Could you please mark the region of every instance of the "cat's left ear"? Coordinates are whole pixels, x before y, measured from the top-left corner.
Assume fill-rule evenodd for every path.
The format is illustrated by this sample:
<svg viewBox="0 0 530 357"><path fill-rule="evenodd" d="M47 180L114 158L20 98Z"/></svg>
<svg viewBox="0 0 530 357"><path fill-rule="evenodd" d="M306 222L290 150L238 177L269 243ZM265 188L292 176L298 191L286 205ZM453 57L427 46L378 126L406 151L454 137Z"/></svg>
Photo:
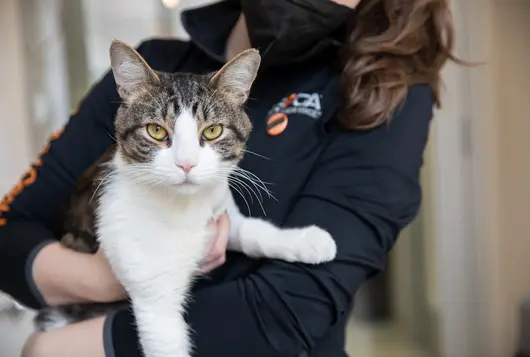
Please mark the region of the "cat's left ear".
<svg viewBox="0 0 530 357"><path fill-rule="evenodd" d="M123 99L127 99L131 95L143 89L148 86L159 83L160 79L136 50L127 44L118 40L114 40L111 44L109 51L112 69L119 94Z"/></svg>
<svg viewBox="0 0 530 357"><path fill-rule="evenodd" d="M250 89L256 77L260 65L261 57L258 50L254 49L249 49L242 52L222 67L210 80L209 85L213 88L225 94L231 100L240 105L244 104L247 100Z"/></svg>

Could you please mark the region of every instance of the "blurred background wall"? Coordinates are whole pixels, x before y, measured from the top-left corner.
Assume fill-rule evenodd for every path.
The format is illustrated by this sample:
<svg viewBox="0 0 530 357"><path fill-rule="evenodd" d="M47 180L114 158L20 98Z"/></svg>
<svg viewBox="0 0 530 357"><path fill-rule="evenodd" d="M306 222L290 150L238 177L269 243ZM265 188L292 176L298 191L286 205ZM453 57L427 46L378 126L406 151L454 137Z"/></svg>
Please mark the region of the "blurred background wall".
<svg viewBox="0 0 530 357"><path fill-rule="evenodd" d="M493 333L497 338L499 351L508 351L515 344L518 337L519 310L515 308L523 298L530 295L530 144L529 136L530 132L530 68L528 61L530 54L530 42L528 38L530 31L530 1L512 0L504 4L500 2L492 2L491 26L486 29L492 43L489 49L491 56L491 92L484 96L483 103L493 99L494 104L489 114L495 117L497 136L497 143L492 146L497 148L497 191L493 187L490 194L497 194L498 210L494 213L498 218L498 235L489 250L498 257L490 262L492 281L491 289L497 294L492 295L497 307L492 316L497 328Z"/></svg>
<svg viewBox="0 0 530 357"><path fill-rule="evenodd" d="M7 192L27 166L34 154L31 150L29 145L30 133L29 113L26 95L27 91L25 58L23 49L25 41L22 32L21 12L15 0L0 1L0 42L2 46L2 56L0 70L0 117L0 160L2 167L0 178L0 192Z"/></svg>

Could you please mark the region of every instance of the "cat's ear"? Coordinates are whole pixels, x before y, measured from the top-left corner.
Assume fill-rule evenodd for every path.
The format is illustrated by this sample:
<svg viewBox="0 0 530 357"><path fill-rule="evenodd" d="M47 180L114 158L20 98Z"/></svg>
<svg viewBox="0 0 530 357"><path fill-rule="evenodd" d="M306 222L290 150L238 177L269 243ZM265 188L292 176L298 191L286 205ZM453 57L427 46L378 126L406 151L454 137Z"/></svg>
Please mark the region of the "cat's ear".
<svg viewBox="0 0 530 357"><path fill-rule="evenodd" d="M126 43L114 39L111 44L109 51L111 66L117 86L119 95L124 99L144 88L150 84L155 84L159 82L159 78L137 51Z"/></svg>
<svg viewBox="0 0 530 357"><path fill-rule="evenodd" d="M249 49L242 52L222 67L211 79L209 85L214 88L224 93L234 102L239 105L243 104L247 99L251 86L255 79L260 65L261 57L258 50L254 49Z"/></svg>

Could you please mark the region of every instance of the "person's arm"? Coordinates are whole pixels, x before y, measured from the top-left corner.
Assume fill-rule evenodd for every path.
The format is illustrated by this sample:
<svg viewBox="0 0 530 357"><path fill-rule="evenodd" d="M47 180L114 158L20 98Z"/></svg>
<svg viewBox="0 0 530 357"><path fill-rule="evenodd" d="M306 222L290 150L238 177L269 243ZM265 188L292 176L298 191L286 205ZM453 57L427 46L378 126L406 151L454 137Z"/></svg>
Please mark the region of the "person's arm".
<svg viewBox="0 0 530 357"><path fill-rule="evenodd" d="M412 220L418 211L420 200L419 174L432 111L433 100L431 91L427 87L419 86L411 89L407 101L396 113L390 124L371 131L340 134L323 153L318 167L310 179L286 222L286 226L301 226L315 224L329 230L339 246L336 260L326 265L311 266L272 261L265 263L257 272L238 280L204 288L196 292L188 309L187 319L191 326L196 357L240 356L245 357L297 356L313 347L339 319L349 312L354 294L364 280L383 269L387 252L391 249L400 230ZM91 341L91 355L95 357L141 357L133 317L129 311L121 311L95 323L81 323L85 338ZM59 357L81 353L86 346L70 344L50 354L33 354L40 357L54 356ZM41 347L76 333L68 327L49 337L41 335Z"/></svg>
<svg viewBox="0 0 530 357"><path fill-rule="evenodd" d="M75 324L59 329L54 330L44 333L36 333L30 336L26 342L21 353L21 357L114 357L105 355L105 348L101 336L105 320L104 316L80 323Z"/></svg>
<svg viewBox="0 0 530 357"><path fill-rule="evenodd" d="M83 302L111 302L127 298L125 290L116 278L102 252L93 255L75 252L55 242L44 246L38 253L33 261L31 275L37 289L46 304L51 306Z"/></svg>
<svg viewBox="0 0 530 357"><path fill-rule="evenodd" d="M82 301L89 300L93 296L78 296L89 289L97 294L96 286L73 293L70 288L77 288L81 284L91 284L95 279L85 279L89 276L92 265L89 257L59 248L55 229L60 223L61 211L64 203L81 175L112 143L110 136L113 132L112 119L116 111L118 98L112 74L109 73L93 87L90 93L72 114L64 130L53 135L51 140L42 151L41 157L35 162L17 185L3 200L0 227L0 289L11 295L23 304L33 308L41 307L51 303ZM39 277L38 283L43 286L36 285L35 276ZM80 266L75 266L78 257ZM34 266L37 256L39 264ZM58 287L70 287L64 289Z"/></svg>
<svg viewBox="0 0 530 357"><path fill-rule="evenodd" d="M113 142L114 127L113 120L120 102L113 76L109 71L91 90L71 116L64 130L54 134L51 141L42 151L42 155L30 168L11 192L6 195L0 204L0 290L7 293L23 304L33 308L37 308L47 304L68 303L78 301L104 301L120 298L107 294L114 291L115 284L112 280L112 274L105 275L106 267L101 265L101 259L85 256L62 248L57 244L56 228L59 224L61 208L80 176ZM175 61L178 57L172 46L153 45L154 41L149 41L142 44L138 49L149 62L153 57L156 62L154 68L159 67L161 61ZM159 51L173 57L168 59L160 55Z"/></svg>

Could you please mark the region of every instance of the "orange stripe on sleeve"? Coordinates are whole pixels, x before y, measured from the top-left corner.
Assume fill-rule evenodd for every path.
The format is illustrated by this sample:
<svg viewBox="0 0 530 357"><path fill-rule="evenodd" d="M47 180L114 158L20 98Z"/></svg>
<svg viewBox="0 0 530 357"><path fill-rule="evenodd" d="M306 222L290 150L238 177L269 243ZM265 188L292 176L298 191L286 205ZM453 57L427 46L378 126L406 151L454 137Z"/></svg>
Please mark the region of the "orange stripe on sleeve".
<svg viewBox="0 0 530 357"><path fill-rule="evenodd" d="M61 136L64 131L64 129L59 129L61 130L58 130L53 133L52 134L50 138L50 141L53 141L57 139Z"/></svg>
<svg viewBox="0 0 530 357"><path fill-rule="evenodd" d="M9 210L9 206L6 200L4 200L4 201L0 203L0 212L8 212Z"/></svg>
<svg viewBox="0 0 530 357"><path fill-rule="evenodd" d="M33 167L31 167L25 176L25 177L22 182L23 186L26 187L34 183L37 177L37 172L35 168Z"/></svg>
<svg viewBox="0 0 530 357"><path fill-rule="evenodd" d="M37 171L36 167L42 166L43 162L40 156L35 162L23 176L19 180L16 184L11 190L3 199L0 203L0 215L4 212L9 212L10 208L10 205L14 200L24 189L26 187L34 183L37 177ZM41 150L39 155L41 156L48 152L50 147L50 143L60 137L64 131L64 129L60 129L51 134L49 141ZM7 224L7 219L0 217L0 226Z"/></svg>
<svg viewBox="0 0 530 357"><path fill-rule="evenodd" d="M24 188L24 185L22 181L19 181L13 188L9 196L11 197L12 195L13 199L12 199L8 202L11 203L14 198L14 196L16 196L21 193Z"/></svg>

